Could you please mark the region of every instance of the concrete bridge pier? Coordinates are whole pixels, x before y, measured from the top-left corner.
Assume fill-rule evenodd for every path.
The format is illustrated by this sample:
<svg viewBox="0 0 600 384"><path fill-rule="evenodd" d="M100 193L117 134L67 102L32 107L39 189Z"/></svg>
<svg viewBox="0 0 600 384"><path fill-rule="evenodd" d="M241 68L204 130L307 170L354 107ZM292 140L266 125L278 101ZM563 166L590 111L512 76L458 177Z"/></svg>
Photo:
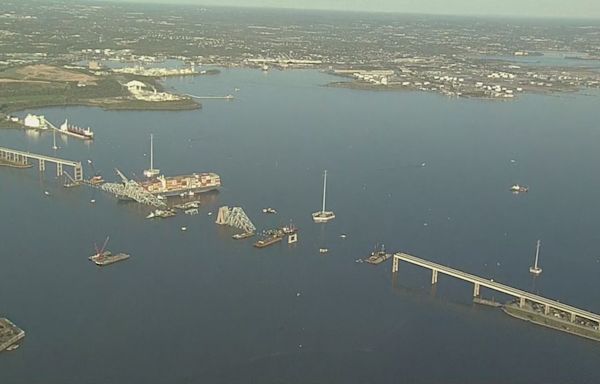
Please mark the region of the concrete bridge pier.
<svg viewBox="0 0 600 384"><path fill-rule="evenodd" d="M432 273L431 282L432 285L436 284L438 280L438 271L434 269L432 269Z"/></svg>
<svg viewBox="0 0 600 384"><path fill-rule="evenodd" d="M39 159L39 169L41 172L45 171L45 160L41 159Z"/></svg>
<svg viewBox="0 0 600 384"><path fill-rule="evenodd" d="M525 306L525 297L520 297L519 300L519 307L522 308Z"/></svg>
<svg viewBox="0 0 600 384"><path fill-rule="evenodd" d="M63 174L63 168L61 163L57 163L56 166L57 172L57 176L62 176Z"/></svg>
<svg viewBox="0 0 600 384"><path fill-rule="evenodd" d="M392 269L392 273L397 273L399 269L399 259L395 257L393 258Z"/></svg>
<svg viewBox="0 0 600 384"><path fill-rule="evenodd" d="M478 297L480 294L480 284L476 283L474 283L473 297Z"/></svg>

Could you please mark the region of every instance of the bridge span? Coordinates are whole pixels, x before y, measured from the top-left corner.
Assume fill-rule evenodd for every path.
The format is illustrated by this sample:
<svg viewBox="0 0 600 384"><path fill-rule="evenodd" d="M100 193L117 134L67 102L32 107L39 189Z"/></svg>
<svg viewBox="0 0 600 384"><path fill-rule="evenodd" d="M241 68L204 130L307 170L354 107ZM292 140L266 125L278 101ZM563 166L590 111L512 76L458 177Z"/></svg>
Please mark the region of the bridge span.
<svg viewBox="0 0 600 384"><path fill-rule="evenodd" d="M531 293L503 284L458 270L429 261L404 253L397 253L393 255L392 272L397 273L399 269L399 262L403 261L431 270L431 284L437 284L439 273L466 281L473 284L473 297L479 297L481 286L516 298L519 302L519 307L524 308L527 302L534 303L543 306L544 310L544 314L548 315L551 309L562 311L568 314L570 322L574 322L579 319L586 320L594 324L597 332L600 333L600 315Z"/></svg>
<svg viewBox="0 0 600 384"><path fill-rule="evenodd" d="M83 182L83 168L81 162L72 161L49 156L36 154L2 147L0 147L0 159L13 164L25 166L28 165L30 160L34 160L38 161L39 169L41 171L45 171L46 163L52 163L56 165L57 176L61 176L64 174L63 167L66 166L73 168L73 178L75 182Z"/></svg>

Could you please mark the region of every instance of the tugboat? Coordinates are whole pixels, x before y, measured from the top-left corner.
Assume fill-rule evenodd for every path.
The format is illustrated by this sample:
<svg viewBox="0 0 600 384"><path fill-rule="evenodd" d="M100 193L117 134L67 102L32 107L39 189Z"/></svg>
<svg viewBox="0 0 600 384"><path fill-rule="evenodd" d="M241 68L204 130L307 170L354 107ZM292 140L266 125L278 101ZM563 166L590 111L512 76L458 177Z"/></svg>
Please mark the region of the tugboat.
<svg viewBox="0 0 600 384"><path fill-rule="evenodd" d="M529 188L526 186L522 186L518 184L515 184L511 186L510 191L515 194L528 192Z"/></svg>
<svg viewBox="0 0 600 384"><path fill-rule="evenodd" d="M122 253L117 253L119 254L114 255L109 251L105 250L107 244L109 240L109 237L107 237L102 248L99 250L95 246L96 253L88 258L98 266L104 266L112 264L117 262L126 260L126 259L130 258L130 255Z"/></svg>
<svg viewBox="0 0 600 384"><path fill-rule="evenodd" d="M386 253L383 243L379 251L375 250L370 254L370 255L365 261L370 264L375 265L377 265L391 258L393 254L389 253Z"/></svg>

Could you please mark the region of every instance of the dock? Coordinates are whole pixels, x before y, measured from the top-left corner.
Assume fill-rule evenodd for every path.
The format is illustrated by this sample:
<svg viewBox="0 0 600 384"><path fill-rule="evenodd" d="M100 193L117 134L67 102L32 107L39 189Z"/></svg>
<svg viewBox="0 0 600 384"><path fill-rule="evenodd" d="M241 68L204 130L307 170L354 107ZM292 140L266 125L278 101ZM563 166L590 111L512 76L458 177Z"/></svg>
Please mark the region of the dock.
<svg viewBox="0 0 600 384"><path fill-rule="evenodd" d="M481 288L485 288L511 296L515 299L514 302L503 305L503 310L511 315L542 325L550 324L550 319L561 322L561 326L546 325L559 330L564 330L577 335L600 341L600 315L586 310L580 309L558 301L544 297L488 279L471 274L404 253L393 254L392 273L397 276L400 262L403 261L427 269L431 271L431 285L437 284L439 274L456 278L473 284L473 298L480 298ZM485 303L486 299L480 299L475 301ZM580 330L585 329L585 336ZM569 324L566 327L563 323Z"/></svg>
<svg viewBox="0 0 600 384"><path fill-rule="evenodd" d="M25 337L25 332L9 320L5 318L0 318L0 352L1 352L16 344L18 342Z"/></svg>

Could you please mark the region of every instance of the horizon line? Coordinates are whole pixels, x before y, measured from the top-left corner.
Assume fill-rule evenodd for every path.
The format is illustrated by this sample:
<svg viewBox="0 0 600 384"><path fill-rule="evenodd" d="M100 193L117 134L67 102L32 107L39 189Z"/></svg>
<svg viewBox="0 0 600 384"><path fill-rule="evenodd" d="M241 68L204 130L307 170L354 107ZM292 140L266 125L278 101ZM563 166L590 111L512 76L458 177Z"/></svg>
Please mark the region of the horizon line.
<svg viewBox="0 0 600 384"><path fill-rule="evenodd" d="M343 13L366 14L404 15L411 16L440 16L453 17L480 18L534 20L545 20L600 21L600 16L557 16L535 15L505 14L460 13L411 12L391 10L366 10L350 9L328 8L303 8L292 6L272 6L242 5L197 4L184 0L176 0L174 1L162 0L157 1L139 0L66 0L66 1L90 3L134 4L145 5L159 5L166 6L171 5L190 6L204 8L223 8L263 10L290 10L315 12L328 12Z"/></svg>

